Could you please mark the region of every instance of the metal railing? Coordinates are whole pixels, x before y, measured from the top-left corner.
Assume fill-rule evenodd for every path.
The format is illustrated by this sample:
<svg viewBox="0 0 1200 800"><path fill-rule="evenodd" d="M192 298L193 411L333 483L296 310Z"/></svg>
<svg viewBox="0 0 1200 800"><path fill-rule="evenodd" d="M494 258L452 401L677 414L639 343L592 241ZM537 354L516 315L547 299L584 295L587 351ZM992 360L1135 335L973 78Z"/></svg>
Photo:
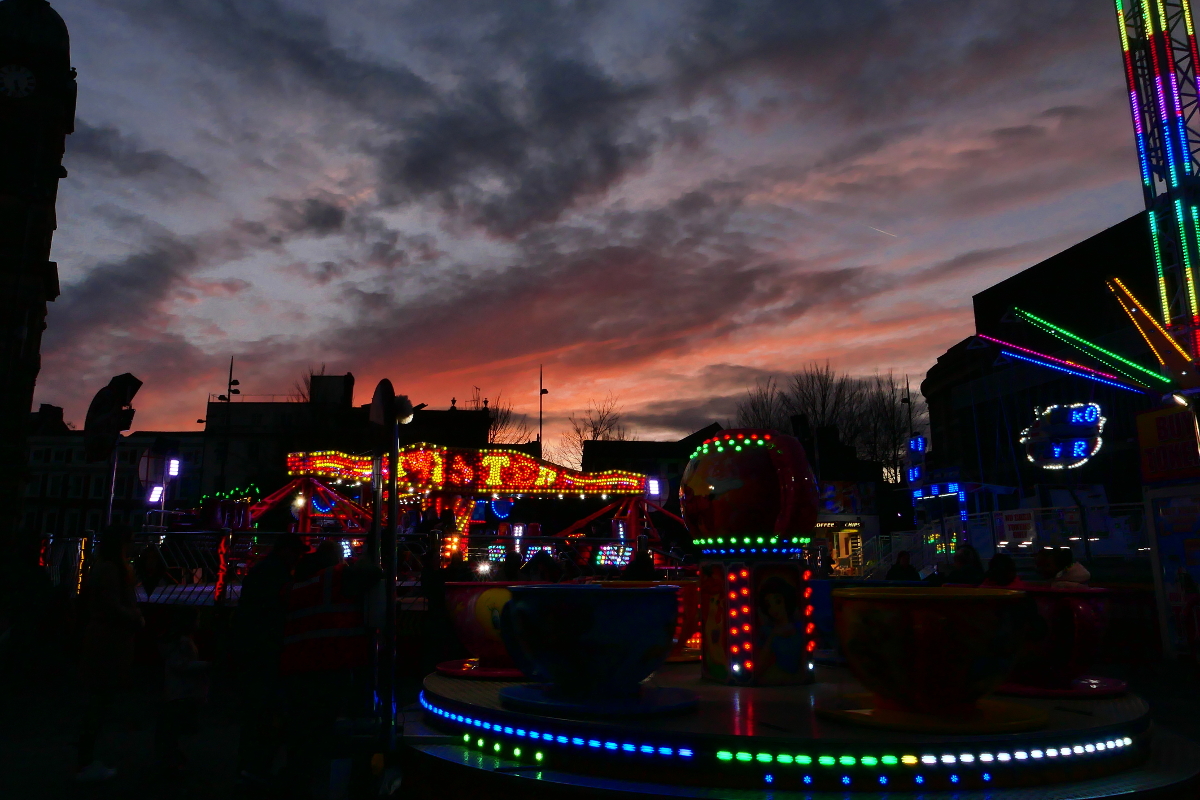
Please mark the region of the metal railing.
<svg viewBox="0 0 1200 800"><path fill-rule="evenodd" d="M919 570L936 565L948 565L952 559L952 542L971 544L985 561L1000 552L1019 557L1033 557L1042 546L1070 547L1077 558L1086 559L1100 557L1148 558L1150 544L1144 504L1138 503L1080 507L1074 506L1032 508L971 514L964 520L933 521L916 530L881 535L869 541L864 548L864 576L881 577L894 562L895 553L908 551L912 564Z"/></svg>

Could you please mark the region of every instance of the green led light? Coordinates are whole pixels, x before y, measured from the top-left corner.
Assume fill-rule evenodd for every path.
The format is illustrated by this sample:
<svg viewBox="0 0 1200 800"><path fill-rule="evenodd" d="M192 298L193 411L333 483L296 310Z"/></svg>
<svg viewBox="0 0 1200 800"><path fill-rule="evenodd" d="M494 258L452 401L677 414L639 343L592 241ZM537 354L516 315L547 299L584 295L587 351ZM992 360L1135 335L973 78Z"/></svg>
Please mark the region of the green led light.
<svg viewBox="0 0 1200 800"><path fill-rule="evenodd" d="M749 537L745 537L744 539L744 543L747 544L751 543L751 539Z"/></svg>
<svg viewBox="0 0 1200 800"><path fill-rule="evenodd" d="M747 762L751 761L753 757L750 753L746 752L738 752L735 757L738 761Z"/></svg>
<svg viewBox="0 0 1200 800"><path fill-rule="evenodd" d="M478 738L477 742L477 746L482 748L484 744L484 740Z"/></svg>
<svg viewBox="0 0 1200 800"><path fill-rule="evenodd" d="M740 446L735 446L735 450L740 452L742 449L743 448L739 445Z"/></svg>
<svg viewBox="0 0 1200 800"><path fill-rule="evenodd" d="M535 760L539 762L543 760L544 756L542 752L538 752L536 753L535 754Z"/></svg>
<svg viewBox="0 0 1200 800"><path fill-rule="evenodd" d="M851 756L843 756L838 759L839 763L845 766L852 766L856 763L856 759Z"/></svg>
<svg viewBox="0 0 1200 800"><path fill-rule="evenodd" d="M864 756L860 758L861 765L862 764L865 766L876 766L878 762L878 759L872 756Z"/></svg>
<svg viewBox="0 0 1200 800"><path fill-rule="evenodd" d="M725 761L731 761L734 757L732 752L728 751L718 751L716 755L717 755L718 760Z"/></svg>
<svg viewBox="0 0 1200 800"><path fill-rule="evenodd" d="M776 756L777 763L789 764L793 763L794 758L790 755L783 754Z"/></svg>
<svg viewBox="0 0 1200 800"><path fill-rule="evenodd" d="M514 757L520 758L518 757L520 757L522 753L521 748L517 747L514 747L513 752Z"/></svg>
<svg viewBox="0 0 1200 800"><path fill-rule="evenodd" d="M817 759L819 764L825 766L830 766L835 765L836 761L833 756L821 756Z"/></svg>
<svg viewBox="0 0 1200 800"><path fill-rule="evenodd" d="M757 543L761 545L764 541L763 537L758 537L757 539Z"/></svg>
<svg viewBox="0 0 1200 800"><path fill-rule="evenodd" d="M773 755L766 753L760 753L756 755L756 760L763 763L771 763L773 760Z"/></svg>
<svg viewBox="0 0 1200 800"><path fill-rule="evenodd" d="M467 743L469 743L470 738L470 734L464 734L463 737L463 741Z"/></svg>
<svg viewBox="0 0 1200 800"><path fill-rule="evenodd" d="M895 765L899 762L896 756L886 755L881 758L881 762L885 765Z"/></svg>
<svg viewBox="0 0 1200 800"><path fill-rule="evenodd" d="M493 748L494 752L498 752L497 753L501 751L501 746L498 742L494 744Z"/></svg>
<svg viewBox="0 0 1200 800"><path fill-rule="evenodd" d="M717 543L719 544L723 544L723 537L718 537L717 539Z"/></svg>
<svg viewBox="0 0 1200 800"><path fill-rule="evenodd" d="M1058 332L1070 339L1155 378L1166 384L1171 384L1170 380L1155 372L1132 361L1096 345L1070 332L1019 308L1013 308L1020 315L1044 327Z"/></svg>
<svg viewBox="0 0 1200 800"><path fill-rule="evenodd" d="M812 762L812 757L805 755L797 755L795 758L795 763L803 765L810 765Z"/></svg>

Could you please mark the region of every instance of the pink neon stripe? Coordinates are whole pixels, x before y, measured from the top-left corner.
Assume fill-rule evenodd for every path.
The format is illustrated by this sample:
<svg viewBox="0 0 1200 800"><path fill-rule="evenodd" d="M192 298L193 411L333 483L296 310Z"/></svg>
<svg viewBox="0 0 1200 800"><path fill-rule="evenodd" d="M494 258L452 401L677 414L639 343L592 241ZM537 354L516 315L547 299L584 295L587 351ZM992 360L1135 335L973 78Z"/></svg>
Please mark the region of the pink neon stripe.
<svg viewBox="0 0 1200 800"><path fill-rule="evenodd" d="M1126 379L1097 370L1072 362L1054 357L1000 340L983 334L976 334L977 337L991 341L1000 345L1021 351L1028 354L1064 365L1079 369L1122 383L1127 383Z"/></svg>

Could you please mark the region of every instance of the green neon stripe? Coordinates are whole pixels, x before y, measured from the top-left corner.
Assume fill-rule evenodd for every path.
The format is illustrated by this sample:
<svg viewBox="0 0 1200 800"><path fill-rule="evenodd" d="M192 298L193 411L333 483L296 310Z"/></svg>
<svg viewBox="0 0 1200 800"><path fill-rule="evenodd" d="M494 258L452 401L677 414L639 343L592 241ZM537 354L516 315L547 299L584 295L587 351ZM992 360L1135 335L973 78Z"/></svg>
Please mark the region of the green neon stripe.
<svg viewBox="0 0 1200 800"><path fill-rule="evenodd" d="M1164 377L1156 372L1098 346L1064 329L1019 308L1014 308L1018 314L1047 328L1060 333L1077 343L1081 344L1142 372L1165 384L1171 384L1170 379Z"/></svg>
<svg viewBox="0 0 1200 800"><path fill-rule="evenodd" d="M1163 325L1168 327L1171 323L1170 307L1163 267L1159 240L1159 236L1155 211L1149 210L1148 216L1156 265L1157 280L1162 310Z"/></svg>
<svg viewBox="0 0 1200 800"><path fill-rule="evenodd" d="M1147 382L1143 379L1134 375L1121 364L1113 359L1108 359L1102 356L1095 354L1090 354L1103 363L1108 368L1129 380L1136 385L1146 388L1150 388L1145 386ZM1078 347L1070 339L1051 329L1047 328L1042 328L1045 332L1059 340L1069 345Z"/></svg>

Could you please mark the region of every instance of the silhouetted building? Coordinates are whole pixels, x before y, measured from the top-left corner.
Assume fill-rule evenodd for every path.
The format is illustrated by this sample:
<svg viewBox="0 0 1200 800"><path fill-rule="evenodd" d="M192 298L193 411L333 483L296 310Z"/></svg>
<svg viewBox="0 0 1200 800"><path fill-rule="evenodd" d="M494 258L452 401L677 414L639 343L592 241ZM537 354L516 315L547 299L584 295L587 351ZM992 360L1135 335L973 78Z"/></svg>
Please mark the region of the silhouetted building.
<svg viewBox="0 0 1200 800"><path fill-rule="evenodd" d="M56 220L55 209L58 181L67 175L61 164L66 136L74 130L76 92L75 71L71 68L68 30L59 15L43 0L3 0L0 4L0 64L5 72L0 80L0 290L4 298L4 335L0 341L0 486L22 486L27 458L27 424L40 363L40 347L48 303L59 295L57 265L48 259ZM0 544L15 526L12 521L0 523ZM15 522L16 512L7 517Z"/></svg>
<svg viewBox="0 0 1200 800"><path fill-rule="evenodd" d="M205 468L202 492L207 494L255 485L266 495L287 483L286 457L289 452L335 450L350 453L371 453L373 440L369 424L370 403L354 406L354 376L349 373L342 375L312 375L308 400L273 395L269 399L242 395L226 402L210 396L205 419ZM412 422L400 427L401 444L428 442L446 446L479 448L487 446L490 418L489 411L423 409L415 412Z"/></svg>
<svg viewBox="0 0 1200 800"><path fill-rule="evenodd" d="M83 432L70 429L63 421L61 408L43 404L30 418L28 477L25 487L21 528L24 532L52 536L80 536L100 530L104 524L112 475L110 462L87 462L84 457ZM190 508L199 501L204 435L200 432L169 432L137 431L121 437L117 447L117 470L114 484L113 521L140 528L147 520L147 512L162 506L161 502L150 503L151 485L163 483L157 476L145 483L139 479L139 464L147 451L154 451L165 461L176 457L180 462L179 474L165 483L165 505L167 509Z"/></svg>
<svg viewBox="0 0 1200 800"><path fill-rule="evenodd" d="M1157 399L1016 360L998 358L998 347L981 345L971 336L948 349L928 372L921 389L929 408L931 449L926 464L930 477L974 485L967 495L971 513L1025 504L1051 505L1048 492L1055 484L1104 484L1109 502L1137 502L1141 496L1135 415L1158 404ZM1012 316L1012 307L1018 307L1151 368L1158 363L1105 284L1106 277L1118 276L1143 303L1153 308L1157 294L1153 251L1144 214L1138 214L979 293L973 297L976 331L1029 349L1103 369L1072 348ZM1048 471L1029 462L1019 441L1021 432L1034 421L1034 407L1096 401L1107 419L1101 451L1084 466L1070 471ZM989 485L1014 491L978 491Z"/></svg>
<svg viewBox="0 0 1200 800"><path fill-rule="evenodd" d="M676 515L680 513L678 495L681 476L693 452L699 444L723 429L715 422L677 441L584 441L582 455L582 468L585 473L617 469L629 470L647 475L650 486L649 497Z"/></svg>

